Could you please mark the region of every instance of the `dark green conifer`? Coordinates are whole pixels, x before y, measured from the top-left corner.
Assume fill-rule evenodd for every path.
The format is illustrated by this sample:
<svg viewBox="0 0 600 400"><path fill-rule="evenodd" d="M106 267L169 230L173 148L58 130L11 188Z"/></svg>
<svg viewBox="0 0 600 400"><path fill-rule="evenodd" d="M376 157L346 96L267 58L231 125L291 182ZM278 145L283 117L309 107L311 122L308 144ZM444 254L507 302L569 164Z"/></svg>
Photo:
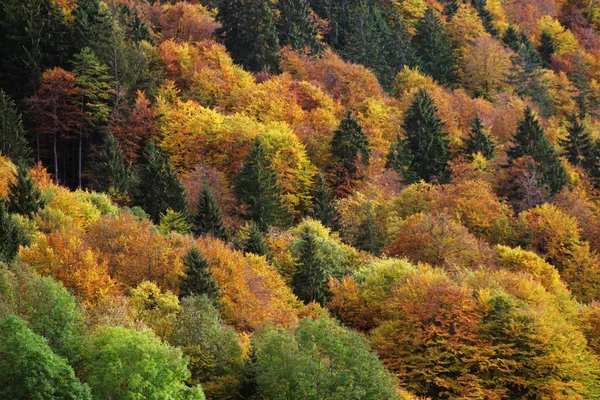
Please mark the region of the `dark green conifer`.
<svg viewBox="0 0 600 400"><path fill-rule="evenodd" d="M16 105L4 91L0 88L0 154L9 157L15 164L29 164L30 151L26 137L21 117L16 108Z"/></svg>
<svg viewBox="0 0 600 400"><path fill-rule="evenodd" d="M574 166L578 166L581 164L585 164L585 160L589 160L592 149L592 142L590 134L581 120L576 115L572 115L569 119L567 126L567 137L559 141L559 143L562 147L568 161Z"/></svg>
<svg viewBox="0 0 600 400"><path fill-rule="evenodd" d="M540 39L540 45L538 49L540 57L544 66L547 67L549 66L552 60L552 57L556 50L554 42L554 38L547 32L543 32Z"/></svg>
<svg viewBox="0 0 600 400"><path fill-rule="evenodd" d="M244 251L255 254L261 256L268 256L269 250L267 245L265 242L263 233L256 224L250 224L249 228L248 237L243 245Z"/></svg>
<svg viewBox="0 0 600 400"><path fill-rule="evenodd" d="M516 28L511 24L510 24L504 33L502 37L502 41L514 51L518 52L522 44L521 40L521 36Z"/></svg>
<svg viewBox="0 0 600 400"><path fill-rule="evenodd" d="M220 294L220 289L219 285L210 272L208 262L196 247L192 247L188 253L183 258L183 262L185 269L185 275L181 278L180 287L180 296L185 297L195 295L204 295L214 302L218 301Z"/></svg>
<svg viewBox="0 0 600 400"><path fill-rule="evenodd" d="M196 208L196 212L193 217L193 226L192 230L194 234L203 236L207 235L224 240L229 240L229 235L223 224L222 217L222 212L218 205L214 196L208 184L205 183L198 197L198 203Z"/></svg>
<svg viewBox="0 0 600 400"><path fill-rule="evenodd" d="M372 208L372 204L368 202L365 209L365 220L358 226L359 235L356 240L356 246L360 249L376 255L380 254L384 247L384 237L383 233L375 223Z"/></svg>
<svg viewBox="0 0 600 400"><path fill-rule="evenodd" d="M308 48L314 53L318 53L322 47L317 37L317 30L311 15L311 9L308 0L279 0L277 3L277 8L279 12L279 17L276 25L279 36L279 42L282 47L288 45L297 50Z"/></svg>
<svg viewBox="0 0 600 400"><path fill-rule="evenodd" d="M18 222L8 211L4 200L0 198L0 262L10 262L14 260L18 253L20 246L26 246L30 244L30 240L27 234Z"/></svg>
<svg viewBox="0 0 600 400"><path fill-rule="evenodd" d="M494 37L498 35L498 31L495 26L493 20L493 16L487 8L487 0L471 0L471 3L477 11L480 18L485 29L490 35Z"/></svg>
<svg viewBox="0 0 600 400"><path fill-rule="evenodd" d="M551 116L553 112L553 104L549 94L549 87L538 51L532 43L528 41L520 46L518 53L513 59L513 65L509 76L509 80L515 90L515 92L524 97L529 97L539 107L541 115L547 117Z"/></svg>
<svg viewBox="0 0 600 400"><path fill-rule="evenodd" d="M334 197L332 192L323 176L319 173L316 178L315 184L312 195L313 197L313 203L310 211L310 215L321 222L325 226L334 231L340 230L340 217L334 201Z"/></svg>
<svg viewBox="0 0 600 400"><path fill-rule="evenodd" d="M16 176L16 181L9 183L8 206L8 211L26 216L31 217L45 205L45 201L43 199L40 191L36 189L32 178L26 168L20 167Z"/></svg>
<svg viewBox="0 0 600 400"><path fill-rule="evenodd" d="M104 138L104 144L99 151L96 161L92 163L89 177L90 179L92 188L97 191L109 193L116 197L127 196L131 193L135 185L135 177L132 168L131 163L126 161L126 157L117 139L109 132Z"/></svg>
<svg viewBox="0 0 600 400"><path fill-rule="evenodd" d="M343 171L347 173L347 178L351 181L357 179L358 167L359 163L365 166L369 164L370 151L368 147L369 144L368 139L359 122L353 115L351 110L347 110L345 117L340 123L333 136L331 143L331 151L337 167L340 167ZM338 182L338 187L343 183Z"/></svg>
<svg viewBox="0 0 600 400"><path fill-rule="evenodd" d="M292 287L297 297L306 303L314 301L323 304L327 301L329 294L327 285L328 271L317 244L317 237L311 232L309 227L306 227L301 234L300 241L298 245L298 256L296 262L296 271L292 279Z"/></svg>
<svg viewBox="0 0 600 400"><path fill-rule="evenodd" d="M472 157L473 154L480 153L487 159L489 160L493 158L495 149L495 145L489 133L484 129L483 122L479 114L477 114L471 123L471 130L468 137L464 140L465 144L464 152L468 157Z"/></svg>

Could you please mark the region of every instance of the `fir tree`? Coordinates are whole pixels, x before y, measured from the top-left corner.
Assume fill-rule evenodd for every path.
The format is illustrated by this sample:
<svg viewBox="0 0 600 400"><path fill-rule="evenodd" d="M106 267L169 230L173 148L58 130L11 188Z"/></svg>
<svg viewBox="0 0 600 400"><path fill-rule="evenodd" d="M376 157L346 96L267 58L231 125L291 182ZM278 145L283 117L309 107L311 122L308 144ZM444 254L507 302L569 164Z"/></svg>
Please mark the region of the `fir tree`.
<svg viewBox="0 0 600 400"><path fill-rule="evenodd" d="M591 73L589 66L584 63L582 54L578 54L575 63L575 69L569 78L577 90L576 102L579 109L580 118L584 118L589 114L597 117L597 110L600 109L600 97L595 94L595 90L590 86L591 77L590 79Z"/></svg>
<svg viewBox="0 0 600 400"><path fill-rule="evenodd" d="M518 53L513 59L513 66L510 73L509 80L517 93L524 97L528 97L537 104L542 115L548 117L553 114L553 108L552 101L549 96L549 86L544 71L541 67L542 62L536 49L532 43L527 41L519 47Z"/></svg>
<svg viewBox="0 0 600 400"><path fill-rule="evenodd" d="M433 8L429 7L423 17L416 26L416 33L413 39L413 46L416 52L418 59L418 64L422 72L434 78L441 84L451 84L456 82L457 76L457 59L446 31L445 27Z"/></svg>
<svg viewBox="0 0 600 400"><path fill-rule="evenodd" d="M109 132L104 139L104 144L100 150L96 161L92 164L90 174L91 184L95 191L110 193L115 197L120 197L130 195L135 183L135 177L130 163L126 161L126 157L117 139Z"/></svg>
<svg viewBox="0 0 600 400"><path fill-rule="evenodd" d="M229 235L223 224L221 210L218 205L211 190L207 183L205 183L198 197L198 203L196 208L196 212L193 217L193 226L192 230L194 234L203 236L207 235L227 241L229 239Z"/></svg>
<svg viewBox="0 0 600 400"><path fill-rule="evenodd" d="M278 182L277 172L273 168L267 155L264 147L260 139L255 139L236 178L235 189L239 199L247 206L249 212L248 217L255 222L261 231L266 232L272 225L284 224L288 222L289 216L287 211L282 203L282 189Z"/></svg>
<svg viewBox="0 0 600 400"><path fill-rule="evenodd" d="M399 143L399 147L396 147L396 153L391 155L388 159L388 164L395 167L398 172L403 174L406 182L411 183L421 179L430 182L436 179L443 181L447 178L447 164L450 158L448 146L449 138L444 129L444 123L436 116L437 108L432 99L425 89L420 89L414 98L404 120L403 127L407 139ZM402 170L398 168L402 162L407 163Z"/></svg>
<svg viewBox="0 0 600 400"><path fill-rule="evenodd" d="M204 295L214 302L218 301L220 294L220 289L219 285L210 272L208 262L196 247L192 247L188 253L183 258L183 262L185 269L185 275L181 278L180 287L180 296L185 297L195 295Z"/></svg>
<svg viewBox="0 0 600 400"><path fill-rule="evenodd" d="M347 110L346 115L334 133L331 143L331 151L338 167L339 165L343 171L347 172L349 181L357 179L358 167L359 162L365 166L369 164L370 151L368 148L369 143L368 138L362 128L358 120L353 116L351 111Z"/></svg>
<svg viewBox="0 0 600 400"><path fill-rule="evenodd" d="M269 250L267 245L265 242L263 233L260 229L257 224L250 224L248 233L248 237L245 242L243 247L244 251L261 256L268 256Z"/></svg>
<svg viewBox="0 0 600 400"><path fill-rule="evenodd" d="M368 201L365 211L365 219L359 226L359 235L356 240L356 246L360 249L376 255L380 254L384 246L384 237L383 233L375 223L372 208L372 204Z"/></svg>
<svg viewBox="0 0 600 400"><path fill-rule="evenodd" d="M320 254L315 234L311 232L309 226L302 232L298 249L298 256L296 262L296 271L292 279L292 287L297 297L307 303L314 301L324 305L329 295L327 284L328 273L325 262Z"/></svg>
<svg viewBox="0 0 600 400"><path fill-rule="evenodd" d="M574 166L578 166L581 164L585 164L586 160L589 160L592 150L592 142L589 131L585 127L581 120L576 115L572 115L567 126L567 137L559 141L559 143L562 147L568 161Z"/></svg>
<svg viewBox="0 0 600 400"><path fill-rule="evenodd" d="M279 42L281 46L290 46L294 49L299 50L310 48L313 53L318 53L321 49L321 45L317 37L317 29L312 19L310 6L307 0L279 0L277 4L279 15L276 26L279 34Z"/></svg>
<svg viewBox="0 0 600 400"><path fill-rule="evenodd" d="M521 36L516 28L511 24L510 24L504 33L501 40L515 52L518 52L520 48L522 43Z"/></svg>
<svg viewBox="0 0 600 400"><path fill-rule="evenodd" d="M464 152L468 157L472 157L473 154L480 153L487 159L489 160L493 158L495 149L495 145L489 133L484 129L483 122L479 114L477 114L471 124L471 130L468 137L464 140L465 144Z"/></svg>
<svg viewBox="0 0 600 400"><path fill-rule="evenodd" d="M492 36L498 36L498 31L495 26L493 20L493 16L487 8L487 0L471 0L471 3L477 11L479 16L486 31Z"/></svg>
<svg viewBox="0 0 600 400"><path fill-rule="evenodd" d="M30 244L30 239L24 230L14 217L9 214L4 200L0 198L0 262L9 262L13 261L18 253L20 246L26 246Z"/></svg>
<svg viewBox="0 0 600 400"><path fill-rule="evenodd" d="M415 182L419 180L418 175L413 171L408 169L412 164L413 157L409 149L409 145L406 139L399 134L398 134L396 142L391 144L389 151L386 157L386 168L394 170L403 177L405 182Z"/></svg>
<svg viewBox="0 0 600 400"><path fill-rule="evenodd" d="M540 39L540 45L538 49L541 60L544 66L547 67L549 66L552 60L552 57L555 52L556 48L555 49L554 39L551 34L547 32L543 32Z"/></svg>
<svg viewBox="0 0 600 400"><path fill-rule="evenodd" d="M443 0L440 2L444 7L444 12L443 10L444 15L448 17L448 20L451 20L452 18L457 12L460 4L459 5L460 0Z"/></svg>
<svg viewBox="0 0 600 400"><path fill-rule="evenodd" d="M275 25L274 14L271 1L267 0L232 0L230 1L221 1L218 10L217 19L222 24L217 33L231 54L234 61L242 65L248 70L256 72L266 69L276 73L279 68L278 54L279 48L279 41Z"/></svg>
<svg viewBox="0 0 600 400"><path fill-rule="evenodd" d="M321 222L325 226L334 231L338 231L340 228L340 218L334 199L332 192L323 176L319 173L316 178L315 184L312 195L313 199L313 203L310 211L310 215Z"/></svg>
<svg viewBox="0 0 600 400"><path fill-rule="evenodd" d="M151 139L144 150L143 163L136 192L136 203L144 209L155 223L159 222L161 213L165 213L169 208L175 211L184 212L186 207L186 198L185 189L178 176L172 166L170 161L155 144Z"/></svg>
<svg viewBox="0 0 600 400"><path fill-rule="evenodd" d="M26 164L29 162L30 150L26 139L21 116L17 111L15 103L10 98L1 88L0 90L0 154L9 157L14 163L21 164Z"/></svg>
<svg viewBox="0 0 600 400"><path fill-rule="evenodd" d="M9 183L8 206L8 211L26 216L31 217L42 208L44 207L45 203L39 190L35 187L33 179L25 168L19 167L15 182Z"/></svg>

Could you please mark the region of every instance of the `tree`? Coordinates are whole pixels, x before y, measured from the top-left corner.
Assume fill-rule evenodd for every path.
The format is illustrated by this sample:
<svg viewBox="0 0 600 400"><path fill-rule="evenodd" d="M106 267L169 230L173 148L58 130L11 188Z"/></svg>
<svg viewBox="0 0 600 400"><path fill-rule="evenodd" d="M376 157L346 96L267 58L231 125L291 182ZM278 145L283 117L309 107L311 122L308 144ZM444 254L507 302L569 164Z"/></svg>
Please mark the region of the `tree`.
<svg viewBox="0 0 600 400"><path fill-rule="evenodd" d="M484 27L488 33L492 36L496 36L498 33L498 31L494 25L493 16L487 8L487 0L471 0L471 3L478 13Z"/></svg>
<svg viewBox="0 0 600 400"><path fill-rule="evenodd" d="M13 261L18 253L20 246L26 246L30 244L30 238L16 219L7 212L5 201L0 198L0 262L9 262Z"/></svg>
<svg viewBox="0 0 600 400"><path fill-rule="evenodd" d="M379 255L384 246L384 234L375 223L373 213L373 207L370 201L368 202L365 209L365 219L358 227L359 235L356 239L356 246L360 249L376 255Z"/></svg>
<svg viewBox="0 0 600 400"><path fill-rule="evenodd" d="M247 70L258 72L265 69L276 73L279 69L278 53L279 49L279 41L275 25L274 10L270 0L234 0L221 2L218 9L217 20L223 25L217 30L217 34L230 52L234 62L243 65Z"/></svg>
<svg viewBox="0 0 600 400"><path fill-rule="evenodd" d="M556 50L553 36L547 32L543 32L540 38L540 45L538 49L541 59L545 67L549 67L552 60L552 57Z"/></svg>
<svg viewBox="0 0 600 400"><path fill-rule="evenodd" d="M449 139L447 134L444 130L444 124L436 114L437 110L432 98L425 89L420 89L415 96L409 109L406 114L403 125L406 138L399 141L388 157L388 165L404 176L406 183L412 183L422 179L428 182L438 179L442 181L447 179L447 164L450 158L448 146Z"/></svg>
<svg viewBox="0 0 600 400"><path fill-rule="evenodd" d="M198 201L195 214L193 216L193 226L192 230L194 234L203 236L204 235L209 235L226 241L229 239L229 235L223 224L222 216L222 212L208 184L206 181L198 197Z"/></svg>
<svg viewBox="0 0 600 400"><path fill-rule="evenodd" d="M521 96L528 97L539 106L543 116L548 117L552 115L553 109L552 101L550 98L550 89L548 80L542 67L542 61L534 45L525 37L524 41L517 51L517 55L513 57L513 66L509 75L509 81L515 89L516 93Z"/></svg>
<svg viewBox="0 0 600 400"><path fill-rule="evenodd" d="M300 240L297 246L297 259L295 264L296 270L292 280L292 287L297 297L306 303L313 302L324 304L329 296L329 292L327 286L327 280L329 275L329 271L321 253L321 250L317 244L317 236L310 230L309 226L305 226L301 234Z"/></svg>
<svg viewBox="0 0 600 400"><path fill-rule="evenodd" d="M464 141L465 146L464 148L464 152L468 157L472 157L473 154L480 153L487 159L489 160L493 158L495 149L495 145L490 135L483 126L483 122L479 114L477 114L471 123L471 130L468 137Z"/></svg>
<svg viewBox="0 0 600 400"><path fill-rule="evenodd" d="M249 227L248 236L243 245L244 251L261 256L268 256L269 252L269 248L265 241L263 232L260 229L256 224L252 223Z"/></svg>
<svg viewBox="0 0 600 400"><path fill-rule="evenodd" d="M464 86L469 89L476 95L481 95L488 98L496 92L505 90L508 86L507 82L512 64L510 52L497 40L488 36L483 36L474 40L471 46L467 47L465 55L461 59L462 68L460 72L461 80Z"/></svg>
<svg viewBox="0 0 600 400"><path fill-rule="evenodd" d="M155 144L154 140L150 139L147 144L144 151L144 158L139 177L138 187L136 189L135 197L136 203L142 207L150 216L155 223L160 222L160 214L166 212L169 208L175 211L185 211L186 207L186 200L185 189L170 161Z"/></svg>
<svg viewBox="0 0 600 400"><path fill-rule="evenodd" d="M589 161L593 150L592 146L593 144L589 132L581 120L576 115L572 115L569 119L567 127L567 137L558 141L562 147L568 161L574 166L578 166L582 164L586 165Z"/></svg>
<svg viewBox="0 0 600 400"><path fill-rule="evenodd" d="M172 232L176 232L185 235L191 233L192 225L188 222L189 218L186 212L176 211L169 208L166 212L160 214L160 222L158 226L158 230L167 235Z"/></svg>
<svg viewBox="0 0 600 400"><path fill-rule="evenodd" d="M261 231L265 232L273 225L288 223L288 212L283 206L281 197L282 193L282 189L278 182L277 172L273 168L267 155L266 150L260 139L256 139L253 143L236 177L235 190L238 197L249 209L248 217L253 220Z"/></svg>
<svg viewBox="0 0 600 400"><path fill-rule="evenodd" d="M89 386L80 383L76 377L72 368L65 359L53 353L44 338L33 333L21 318L12 315L5 318L0 324L0 397L8 399L22 400L31 399L91 399Z"/></svg>
<svg viewBox="0 0 600 400"><path fill-rule="evenodd" d="M321 49L321 45L317 37L317 30L313 21L312 12L308 0L282 0L277 2L276 6L279 12L279 16L276 25L279 36L279 43L282 47L290 45L294 50L301 50L308 48L314 53L318 53Z"/></svg>
<svg viewBox="0 0 600 400"><path fill-rule="evenodd" d="M198 400L204 400L204 395L199 386L187 387L184 382L190 374L187 368L187 361L180 350L163 343L149 330L139 331L118 326L102 328L96 337L92 338L86 364L86 380L90 386L94 397L101 398L125 399L132 398L182 398Z"/></svg>
<svg viewBox="0 0 600 400"><path fill-rule="evenodd" d="M92 163L90 173L90 179L92 188L97 191L109 193L112 197L117 199L131 195L134 188L136 179L130 162L126 162L126 157L118 140L114 137L112 133L107 133L104 137L104 145L100 148L96 160Z"/></svg>
<svg viewBox="0 0 600 400"><path fill-rule="evenodd" d="M183 257L183 261L185 269L185 276L181 278L180 289L180 296L204 295L213 302L217 303L220 296L220 287L210 272L208 262L196 247L192 247L188 253Z"/></svg>
<svg viewBox="0 0 600 400"><path fill-rule="evenodd" d="M337 167L347 174L338 174L338 179L337 186L341 186L359 178L358 173L358 165L368 166L370 154L368 138L359 122L353 114L351 110L347 110L345 117L341 121L333 136L331 143L331 150Z"/></svg>
<svg viewBox="0 0 600 400"><path fill-rule="evenodd" d="M0 153L9 158L16 164L25 164L29 161L30 151L26 137L21 116L18 112L15 104L4 91L0 88Z"/></svg>
<svg viewBox="0 0 600 400"><path fill-rule="evenodd" d="M325 226L335 231L340 230L340 218L333 196L332 192L323 176L319 173L316 179L312 195L313 203L310 211L310 215L321 222Z"/></svg>
<svg viewBox="0 0 600 400"><path fill-rule="evenodd" d="M31 218L36 213L45 206L45 201L42 197L41 192L37 189L31 176L25 168L19 167L16 180L9 183L8 208L8 212L24 215Z"/></svg>
<svg viewBox="0 0 600 400"><path fill-rule="evenodd" d="M423 17L416 26L416 33L413 39L413 48L415 49L418 59L417 63L421 71L437 80L441 84L452 84L456 82L457 66L457 61L444 25L436 13L430 6Z"/></svg>
<svg viewBox="0 0 600 400"><path fill-rule="evenodd" d="M514 25L510 24L506 29L502 37L502 41L515 52L518 52L522 43L522 38L518 31Z"/></svg>

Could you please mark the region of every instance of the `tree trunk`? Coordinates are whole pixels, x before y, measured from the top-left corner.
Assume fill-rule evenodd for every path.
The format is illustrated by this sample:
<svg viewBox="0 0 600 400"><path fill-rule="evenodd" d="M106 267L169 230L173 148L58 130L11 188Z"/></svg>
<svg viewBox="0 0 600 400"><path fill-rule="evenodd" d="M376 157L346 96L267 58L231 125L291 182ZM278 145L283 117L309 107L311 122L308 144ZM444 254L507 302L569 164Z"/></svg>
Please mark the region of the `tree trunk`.
<svg viewBox="0 0 600 400"><path fill-rule="evenodd" d="M79 137L79 143L78 164L79 168L78 173L78 186L80 190L82 187L82 134L80 134Z"/></svg>
<svg viewBox="0 0 600 400"><path fill-rule="evenodd" d="M55 171L54 169L55 175L55 182L57 185L59 181L58 172L59 174L58 167L58 162L57 143L57 136L56 132L54 132L53 136L53 140L54 160L54 165Z"/></svg>

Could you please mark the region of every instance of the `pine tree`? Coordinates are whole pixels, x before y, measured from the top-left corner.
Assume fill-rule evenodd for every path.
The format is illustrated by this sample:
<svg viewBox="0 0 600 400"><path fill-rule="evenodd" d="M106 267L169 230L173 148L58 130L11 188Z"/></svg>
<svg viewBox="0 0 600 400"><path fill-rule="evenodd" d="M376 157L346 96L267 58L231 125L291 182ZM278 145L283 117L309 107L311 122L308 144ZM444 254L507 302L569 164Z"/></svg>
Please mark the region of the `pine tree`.
<svg viewBox="0 0 600 400"><path fill-rule="evenodd" d="M15 103L10 98L1 88L0 91L0 154L9 157L15 164L27 164L29 161L30 151L26 137L21 116L17 111Z"/></svg>
<svg viewBox="0 0 600 400"><path fill-rule="evenodd" d="M406 139L399 134L398 134L396 142L391 144L389 151L386 157L386 163L385 167L395 171L403 177L405 182L415 182L419 180L418 175L413 171L408 169L412 164L413 157L409 149L409 145Z"/></svg>
<svg viewBox="0 0 600 400"><path fill-rule="evenodd" d="M229 1L222 1L219 6L217 17L222 26L218 29L217 33L231 54L234 62L243 65L247 70L258 72L266 69L272 72L277 72L279 68L278 52L280 47L274 17L274 13L271 1L267 0L233 0Z"/></svg>
<svg viewBox="0 0 600 400"><path fill-rule="evenodd" d="M384 246L384 238L383 233L375 223L372 208L372 204L368 202L365 209L365 219L359 226L359 235L356 240L356 246L360 249L376 255L379 255Z"/></svg>
<svg viewBox="0 0 600 400"><path fill-rule="evenodd" d="M136 192L136 203L144 209L155 223L159 222L161 213L165 213L169 208L178 212L185 212L186 206L186 198L185 189L181 181L172 166L170 161L155 144L153 140L149 140L144 151L143 163Z"/></svg>
<svg viewBox="0 0 600 400"><path fill-rule="evenodd" d="M131 193L135 183L135 177L130 163L126 161L126 158L117 139L109 132L104 139L104 145L99 151L97 159L91 166L90 177L92 187L95 191L110 193L115 197L119 197L126 196Z"/></svg>
<svg viewBox="0 0 600 400"><path fill-rule="evenodd" d="M504 33L501 40L515 52L518 52L520 48L522 43L521 36L516 28L511 24L510 24Z"/></svg>
<svg viewBox="0 0 600 400"><path fill-rule="evenodd" d="M340 216L337 209L332 192L323 176L319 173L316 178L315 184L312 195L313 199L313 203L310 211L310 215L321 222L325 226L334 231L338 231L340 228Z"/></svg>
<svg viewBox="0 0 600 400"><path fill-rule="evenodd" d="M185 275L181 278L180 287L180 296L185 297L195 295L205 295L211 300L216 303L220 296L220 289L219 285L210 272L208 262L196 247L192 247L188 253L183 258L183 263L185 267Z"/></svg>
<svg viewBox="0 0 600 400"><path fill-rule="evenodd" d="M266 232L271 226L288 223L289 215L282 202L282 189L278 182L277 172L273 168L267 155L264 147L260 139L256 139L253 143L236 177L235 190L239 199L249 208L249 213L248 217L255 222L261 231Z"/></svg>
<svg viewBox="0 0 600 400"><path fill-rule="evenodd" d="M585 163L586 160L589 160L592 149L592 140L589 132L585 127L583 123L576 115L572 115L567 126L567 137L559 141L569 162L574 166L578 166Z"/></svg>
<svg viewBox="0 0 600 400"><path fill-rule="evenodd" d="M484 129L483 122L479 114L477 114L471 123L471 130L468 137L464 140L465 144L464 152L468 157L472 157L473 154L480 153L487 159L489 160L493 158L495 149L495 145L489 133Z"/></svg>
<svg viewBox="0 0 600 400"><path fill-rule="evenodd" d="M418 64L422 72L434 78L441 84L451 84L456 82L457 76L457 59L446 31L445 27L433 8L429 7L423 17L416 26L416 33L413 39L413 46L416 52L418 59Z"/></svg>
<svg viewBox="0 0 600 400"><path fill-rule="evenodd" d="M436 179L443 181L447 179L447 164L450 158L448 146L449 140L448 136L444 129L444 123L436 116L437 110L432 98L425 89L420 89L414 98L404 120L403 128L407 138L398 149L396 159L392 156L392 161L388 160L389 165L402 161L410 163L404 166L404 170L399 170L395 168L399 173L403 173L406 182L411 183L421 179L430 182Z"/></svg>
<svg viewBox="0 0 600 400"><path fill-rule="evenodd" d="M206 235L221 239L226 241L229 239L229 235L223 224L222 217L222 213L210 188L207 183L205 183L199 195L196 211L193 217L193 226L192 230L194 234L203 236Z"/></svg>
<svg viewBox="0 0 600 400"><path fill-rule="evenodd" d="M554 39L551 34L547 32L543 32L540 38L539 54L544 66L547 67L549 66L552 60L552 57L555 52L556 48L555 49Z"/></svg>
<svg viewBox="0 0 600 400"><path fill-rule="evenodd" d="M307 0L279 0L277 3L277 8L279 12L279 17L276 25L279 36L279 42L282 47L288 45L297 50L308 48L315 54L319 52L323 48L317 38L317 30L311 15L312 11Z"/></svg>
<svg viewBox="0 0 600 400"><path fill-rule="evenodd" d="M298 298L306 303L314 301L323 304L327 301L329 294L327 286L328 271L319 251L315 234L311 232L309 227L306 227L301 234L300 241L298 248L298 255L296 263L296 271L292 279L292 287L294 292Z"/></svg>
<svg viewBox="0 0 600 400"><path fill-rule="evenodd" d="M443 0L440 2L444 7L444 12L443 10L444 15L448 17L448 20L451 20L452 18L457 12L460 4L459 3L460 0Z"/></svg>
<svg viewBox="0 0 600 400"><path fill-rule="evenodd" d="M480 18L485 29L490 35L494 37L498 35L498 31L495 26L493 20L493 16L487 8L487 0L471 0L471 3L477 11Z"/></svg>
<svg viewBox="0 0 600 400"><path fill-rule="evenodd" d="M369 164L370 151L368 147L369 144L368 139L359 122L352 114L351 110L347 110L345 117L340 123L333 136L331 143L331 151L337 166L347 173L347 178L351 181L357 179L358 167L359 162L365 166ZM338 178L338 187L348 182L339 182Z"/></svg>
<svg viewBox="0 0 600 400"><path fill-rule="evenodd" d="M268 256L269 250L267 245L265 242L263 233L257 225L253 223L249 225L248 237L245 242L243 247L244 251L261 256Z"/></svg>
<svg viewBox="0 0 600 400"><path fill-rule="evenodd" d="M525 42L520 47L517 54L513 59L513 66L510 73L509 80L517 93L524 97L529 97L539 108L542 115L548 117L552 115L553 111L553 106L549 94L549 84L546 79L544 71L542 68L542 62L535 46L529 40L521 39Z"/></svg>
<svg viewBox="0 0 600 400"><path fill-rule="evenodd" d="M17 174L15 181L9 184L8 204L8 211L26 216L31 217L45 205L45 202L42 197L41 193L35 186L32 178L26 168L20 167Z"/></svg>
<svg viewBox="0 0 600 400"><path fill-rule="evenodd" d="M600 107L600 97L595 94L595 90L591 87L590 83L592 74L588 65L585 65L582 54L578 54L576 59L574 72L571 74L570 79L577 90L576 102L579 109L580 118L584 118L589 114L597 117L597 112Z"/></svg>
<svg viewBox="0 0 600 400"><path fill-rule="evenodd" d="M20 246L26 246L30 244L30 239L19 223L9 214L4 200L0 198L0 262L10 262L14 260L18 253Z"/></svg>

